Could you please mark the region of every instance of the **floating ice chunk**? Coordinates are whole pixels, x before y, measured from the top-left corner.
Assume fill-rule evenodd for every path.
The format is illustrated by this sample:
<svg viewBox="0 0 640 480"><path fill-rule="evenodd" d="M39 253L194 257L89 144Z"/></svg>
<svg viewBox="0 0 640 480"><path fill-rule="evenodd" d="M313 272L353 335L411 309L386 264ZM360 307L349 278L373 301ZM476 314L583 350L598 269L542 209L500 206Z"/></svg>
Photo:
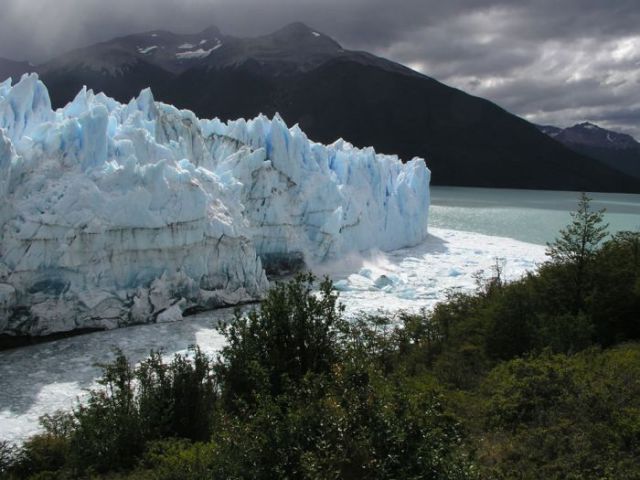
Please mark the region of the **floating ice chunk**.
<svg viewBox="0 0 640 480"><path fill-rule="evenodd" d="M449 277L457 277L463 274L463 273L459 268L453 267L449 269L448 274Z"/></svg>
<svg viewBox="0 0 640 480"><path fill-rule="evenodd" d="M370 279L373 275L372 269L368 268L363 268L359 270L358 275Z"/></svg>
<svg viewBox="0 0 640 480"><path fill-rule="evenodd" d="M398 298L406 300L412 300L416 299L417 295L416 290L412 288L406 288L396 292L397 299Z"/></svg>
<svg viewBox="0 0 640 480"><path fill-rule="evenodd" d="M351 285L349 284L348 280L344 279L337 281L333 283L334 288L339 291L346 291L351 289Z"/></svg>
<svg viewBox="0 0 640 480"><path fill-rule="evenodd" d="M386 275L382 275L375 279L374 283L375 287L382 289L382 288L390 286L393 286L394 282L391 278Z"/></svg>

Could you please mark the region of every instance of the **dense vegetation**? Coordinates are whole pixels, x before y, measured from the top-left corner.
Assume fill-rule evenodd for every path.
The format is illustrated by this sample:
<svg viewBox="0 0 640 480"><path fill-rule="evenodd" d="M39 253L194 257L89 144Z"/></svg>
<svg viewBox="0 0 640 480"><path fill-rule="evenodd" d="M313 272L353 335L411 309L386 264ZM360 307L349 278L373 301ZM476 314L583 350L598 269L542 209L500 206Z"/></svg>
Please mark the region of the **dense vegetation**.
<svg viewBox="0 0 640 480"><path fill-rule="evenodd" d="M135 368L120 354L115 362L105 366L101 385L81 408L43 418L44 433L31 438L21 449L0 448L0 469L7 478L241 479L246 478L373 479L580 479L584 478L623 479L640 478L640 343L635 343L640 337L640 234L625 232L607 238L601 212L592 212L585 196L570 224L549 247L550 261L518 282L504 283L500 261L474 294L453 293L431 313L400 316L400 322L374 316L347 323L329 280L321 283L318 295L312 292L313 278L307 275L273 287L261 308L223 328L228 343L215 360L197 350L166 363L157 351Z"/></svg>

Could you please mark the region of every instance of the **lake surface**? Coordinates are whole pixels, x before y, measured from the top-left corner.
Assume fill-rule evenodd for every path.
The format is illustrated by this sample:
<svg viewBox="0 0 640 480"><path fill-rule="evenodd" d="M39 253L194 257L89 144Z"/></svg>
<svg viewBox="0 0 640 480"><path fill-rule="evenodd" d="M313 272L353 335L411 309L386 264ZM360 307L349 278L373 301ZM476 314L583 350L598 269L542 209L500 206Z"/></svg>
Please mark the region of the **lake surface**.
<svg viewBox="0 0 640 480"><path fill-rule="evenodd" d="M349 315L365 312L408 310L413 311L431 307L443 299L451 289L470 290L475 288L475 273L482 270L488 273L497 258L505 259L505 273L508 278L517 278L545 260L545 242L553 240L559 230L570 221L569 212L576 208L578 194L569 192L548 192L463 188L433 187L430 214L430 234L422 245L386 253L372 252L343 259L334 265L325 265L315 273L331 275ZM189 345L196 343L207 353L214 354L225 343L215 325L232 317L232 308L198 315L181 322L140 326L96 333L0 352L0 440L19 442L38 431L38 416L60 409L68 409L92 387L101 371L96 365L114 359L114 348L120 348L133 362L143 359L151 349L163 349L168 358L177 352L185 352ZM640 224L640 195L593 194L593 208L607 208L606 219L614 230L636 229Z"/></svg>
<svg viewBox="0 0 640 480"><path fill-rule="evenodd" d="M513 238L519 240L543 245L554 240L560 230L571 221L570 212L576 209L580 193L569 192L449 187L436 187L431 188L431 204L429 224L434 227L476 232L489 235ZM609 231L614 232L624 230L640 231L640 194L629 194L588 193L592 200L591 204L594 210L605 208L605 221L610 224Z"/></svg>

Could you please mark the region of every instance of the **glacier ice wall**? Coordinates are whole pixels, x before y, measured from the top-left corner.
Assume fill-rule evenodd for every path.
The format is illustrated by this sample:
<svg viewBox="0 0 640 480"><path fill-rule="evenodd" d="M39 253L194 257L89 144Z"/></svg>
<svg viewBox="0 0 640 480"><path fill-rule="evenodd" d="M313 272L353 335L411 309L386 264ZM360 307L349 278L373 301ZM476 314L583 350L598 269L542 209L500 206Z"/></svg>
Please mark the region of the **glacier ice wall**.
<svg viewBox="0 0 640 480"><path fill-rule="evenodd" d="M338 258L348 252L375 248L389 250L419 243L426 236L430 173L421 158L402 164L397 157L376 154L373 149L358 149L341 140L328 146L311 142L298 127L288 128L280 117L232 121L200 120L191 112L155 101L148 89L125 105L84 88L68 106L53 112L46 87L35 75L26 75L14 86L7 80L0 87L0 333L38 335L81 328L109 328L136 323L178 320L189 309L223 306L260 298L268 285L264 267L298 258L308 264Z"/></svg>

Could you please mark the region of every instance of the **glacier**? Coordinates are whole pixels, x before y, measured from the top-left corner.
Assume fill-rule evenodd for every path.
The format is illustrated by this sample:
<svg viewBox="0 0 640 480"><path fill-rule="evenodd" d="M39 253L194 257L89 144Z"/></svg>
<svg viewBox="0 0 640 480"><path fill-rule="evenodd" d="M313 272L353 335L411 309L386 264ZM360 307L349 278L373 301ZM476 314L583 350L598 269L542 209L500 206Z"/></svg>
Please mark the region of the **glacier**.
<svg viewBox="0 0 640 480"><path fill-rule="evenodd" d="M134 324L175 321L192 312L259 300L268 287L267 273L278 273L292 265L317 265L337 260L353 252L377 249L386 251L419 244L427 235L430 172L421 158L402 163L396 156L378 154L371 148L358 149L342 139L328 146L310 141L297 125L289 128L279 116L227 121L198 119L194 113L155 101L148 88L126 105L85 88L67 106L53 111L46 86L32 73L14 85L7 79L0 87L0 335L42 335L79 329L107 329Z"/></svg>

